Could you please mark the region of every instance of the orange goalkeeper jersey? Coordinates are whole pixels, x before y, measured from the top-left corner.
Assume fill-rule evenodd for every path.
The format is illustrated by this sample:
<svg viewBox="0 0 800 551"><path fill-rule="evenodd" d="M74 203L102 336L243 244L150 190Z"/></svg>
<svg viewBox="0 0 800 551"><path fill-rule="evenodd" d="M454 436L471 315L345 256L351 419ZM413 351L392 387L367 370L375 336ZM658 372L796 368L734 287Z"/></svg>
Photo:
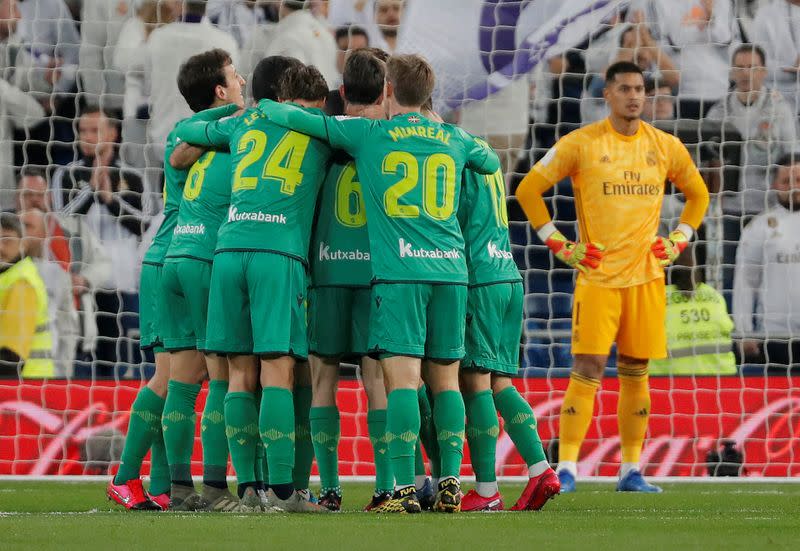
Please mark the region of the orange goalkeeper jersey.
<svg viewBox="0 0 800 551"><path fill-rule="evenodd" d="M579 281L606 287L627 287L641 284L664 276L664 271L650 250L651 244L657 232L666 179L670 180L680 189L686 191L700 187L705 193L705 185L687 149L677 138L641 121L635 135L627 136L615 131L606 119L574 131L562 138L532 169L543 177L551 187L568 175L572 179L581 240L601 243L607 248L599 268L579 277Z"/></svg>

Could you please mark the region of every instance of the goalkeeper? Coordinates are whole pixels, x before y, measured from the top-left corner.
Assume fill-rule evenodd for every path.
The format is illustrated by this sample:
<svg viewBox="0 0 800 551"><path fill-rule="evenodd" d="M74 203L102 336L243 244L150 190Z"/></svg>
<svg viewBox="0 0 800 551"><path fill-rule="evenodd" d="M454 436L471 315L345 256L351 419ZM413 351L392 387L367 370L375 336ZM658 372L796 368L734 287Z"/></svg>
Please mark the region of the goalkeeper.
<svg viewBox="0 0 800 551"><path fill-rule="evenodd" d="M500 167L497 155L483 142L452 126L438 123L421 116L421 106L433 92L434 78L431 66L419 56L403 55L390 57L387 67L387 99L390 121L318 116L292 106L262 101L259 107L272 121L325 140L353 156L363 185L368 222L372 269L370 349L380 356L388 395L386 436L395 480L395 496L374 511L417 514L421 509L415 490L415 446L420 428L420 413L417 392L424 358L425 378L434 396L433 415L441 451L436 510L451 512L459 511L461 498L459 474L464 439L464 404L458 388L458 365L464 353L463 340L468 277L464 255L464 243L456 217L462 173L465 166L490 175Z"/></svg>
<svg viewBox="0 0 800 551"><path fill-rule="evenodd" d="M610 110L609 118L574 131L560 140L533 168L518 187L517 197L538 235L559 260L578 270L572 317L572 351L575 361L561 410L559 436L559 476L562 493L574 491L579 450L592 417L595 399L612 344L616 341L619 387L618 418L622 461L617 491L660 492L660 488L646 482L640 472L639 461L650 412L647 361L666 357L664 267L673 262L688 243L702 220L709 201L707 189L686 148L673 136L660 131L640 120L645 94L641 68L629 62L617 62L607 68L604 96ZM567 176L572 178L579 224L579 243L568 241L554 226L543 199L543 193ZM656 235L666 179L671 181L685 194L686 202L678 227L666 237Z"/></svg>

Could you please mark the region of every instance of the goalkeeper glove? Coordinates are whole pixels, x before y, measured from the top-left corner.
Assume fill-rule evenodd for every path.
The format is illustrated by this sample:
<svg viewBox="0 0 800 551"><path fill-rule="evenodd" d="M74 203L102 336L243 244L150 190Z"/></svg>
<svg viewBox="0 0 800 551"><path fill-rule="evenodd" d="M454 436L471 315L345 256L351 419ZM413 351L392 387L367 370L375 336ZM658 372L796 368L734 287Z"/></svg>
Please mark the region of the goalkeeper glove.
<svg viewBox="0 0 800 551"><path fill-rule="evenodd" d="M544 242L557 258L569 266L577 269L586 275L590 270L598 268L603 255L605 247L598 243L585 243L569 241L562 233L556 230L547 237Z"/></svg>
<svg viewBox="0 0 800 551"><path fill-rule="evenodd" d="M651 245L651 250L661 266L664 267L671 265L686 248L688 245L690 237L685 234L682 230L678 229L671 232L668 237L656 236Z"/></svg>

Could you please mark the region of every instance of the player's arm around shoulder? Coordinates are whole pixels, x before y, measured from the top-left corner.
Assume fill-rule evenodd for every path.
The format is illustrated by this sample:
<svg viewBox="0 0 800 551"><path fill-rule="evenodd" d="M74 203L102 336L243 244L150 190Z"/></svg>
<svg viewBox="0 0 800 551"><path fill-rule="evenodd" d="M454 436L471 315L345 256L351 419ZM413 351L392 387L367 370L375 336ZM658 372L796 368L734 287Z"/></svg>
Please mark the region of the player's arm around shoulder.
<svg viewBox="0 0 800 551"><path fill-rule="evenodd" d="M227 145L231 134L238 122L237 118L231 116L239 109L234 103L223 106L201 111L190 117L179 122L175 128L176 137L185 142L196 145L210 147L219 147Z"/></svg>
<svg viewBox="0 0 800 551"><path fill-rule="evenodd" d="M451 126L453 133L459 136L464 144L465 152L465 162L466 168L473 170L480 174L489 175L493 174L501 168L499 157L492 147L483 139L472 135L460 128L455 126ZM444 127L451 125L441 125Z"/></svg>

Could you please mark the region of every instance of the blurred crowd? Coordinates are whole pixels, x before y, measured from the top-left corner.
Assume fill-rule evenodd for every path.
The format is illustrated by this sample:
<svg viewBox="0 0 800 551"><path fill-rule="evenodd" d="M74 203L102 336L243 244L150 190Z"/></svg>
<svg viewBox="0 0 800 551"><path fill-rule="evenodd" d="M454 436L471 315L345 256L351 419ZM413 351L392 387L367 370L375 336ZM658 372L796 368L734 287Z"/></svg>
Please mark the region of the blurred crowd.
<svg viewBox="0 0 800 551"><path fill-rule="evenodd" d="M216 47L228 50L245 80L262 57L287 54L319 68L330 88L329 112L342 109L337 92L346 51L373 45L394 53L399 48L410 10L434 0L0 0L0 207L4 212L0 229L11 245L0 247L0 294L0 363L20 357L19 335L4 336L22 322L10 316L13 291L2 290L2 274L24 259L30 259L41 275L48 298L47 327L55 376L131 376L143 360L138 349L138 272L142 255L160 222L162 165L165 137L175 123L191 113L177 89L177 68L188 56ZM800 156L796 159L800 102L800 0L631 0L580 44L542 63L496 95L442 114L471 132L485 137L502 156L510 193L535 160L568 131L606 116L602 94L604 69L615 60L631 60L646 73L645 120L681 137L694 155L712 193L712 205L687 265L693 276L721 292L734 318L740 361L785 365L798 364L800 323ZM568 327L572 274L556 264L531 234L511 199L511 232L517 260L527 279L529 329ZM566 234L574 236L575 213L569 181L558 185L550 203ZM682 198L670 190L664 202L663 222L670 225L680 212ZM414 43L414 50L423 53L439 44ZM27 351L43 346L43 338L22 348ZM42 328L41 319L25 322ZM529 365L542 363L531 355Z"/></svg>

